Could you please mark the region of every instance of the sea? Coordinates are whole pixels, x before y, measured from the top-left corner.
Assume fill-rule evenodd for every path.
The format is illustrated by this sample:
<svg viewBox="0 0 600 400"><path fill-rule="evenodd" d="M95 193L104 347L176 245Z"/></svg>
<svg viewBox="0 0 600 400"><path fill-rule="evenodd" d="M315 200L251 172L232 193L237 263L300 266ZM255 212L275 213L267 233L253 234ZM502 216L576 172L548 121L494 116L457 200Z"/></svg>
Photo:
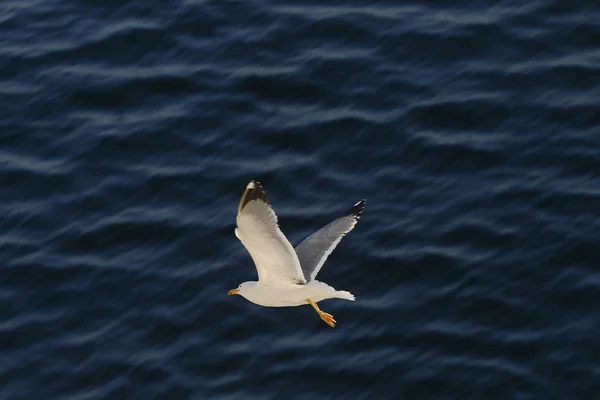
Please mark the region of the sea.
<svg viewBox="0 0 600 400"><path fill-rule="evenodd" d="M259 400L265 399L350 400L392 399L421 400L600 400L600 3L595 0L372 1L258 0L1 0L0 17L0 400L174 399ZM328 258L317 279L356 295L356 301L326 300L318 304L338 321L334 329L325 324L311 307L264 308L227 293L242 282L258 279L253 261L235 234L237 206L249 181L261 181L288 240L295 245L364 198L368 200L362 218Z"/></svg>

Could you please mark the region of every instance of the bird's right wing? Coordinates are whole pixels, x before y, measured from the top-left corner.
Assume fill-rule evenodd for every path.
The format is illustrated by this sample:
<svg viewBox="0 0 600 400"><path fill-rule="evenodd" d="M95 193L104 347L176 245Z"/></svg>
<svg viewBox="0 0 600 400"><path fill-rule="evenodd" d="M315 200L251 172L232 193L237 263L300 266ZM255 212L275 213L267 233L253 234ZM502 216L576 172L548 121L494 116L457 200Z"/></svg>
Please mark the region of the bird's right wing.
<svg viewBox="0 0 600 400"><path fill-rule="evenodd" d="M272 208L260 183L252 180L247 186L241 198L236 219L237 225L235 233L250 254L255 264L258 274L259 281L265 282L302 284L306 283L298 258L294 249L279 227L276 214Z"/></svg>
<svg viewBox="0 0 600 400"><path fill-rule="evenodd" d="M343 237L352 230L362 215L366 201L367 200L363 199L357 203L343 216L333 221L308 237L297 246L295 250L300 262L305 278L307 282L314 280L327 258L336 247Z"/></svg>

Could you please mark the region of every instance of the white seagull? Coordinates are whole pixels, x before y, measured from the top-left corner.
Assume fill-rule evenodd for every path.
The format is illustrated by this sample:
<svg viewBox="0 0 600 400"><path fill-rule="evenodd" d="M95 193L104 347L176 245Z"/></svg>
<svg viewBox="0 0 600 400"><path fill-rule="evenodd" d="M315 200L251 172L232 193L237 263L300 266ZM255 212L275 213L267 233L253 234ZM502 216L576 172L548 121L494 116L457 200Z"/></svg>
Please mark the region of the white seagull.
<svg viewBox="0 0 600 400"><path fill-rule="evenodd" d="M328 285L315 279L324 262L345 235L353 229L363 212L366 200L359 201L343 216L335 220L309 236L294 249L279 227L277 217L260 183L256 181L250 181L245 190L240 201L237 213L235 234L247 250L254 262L258 275L258 281L245 282L228 292L229 295L239 294L251 302L265 307L289 307L310 304L327 324L334 328L336 322L332 315L322 311L316 304L322 300L336 298L355 301L354 295L346 291L339 291Z"/></svg>

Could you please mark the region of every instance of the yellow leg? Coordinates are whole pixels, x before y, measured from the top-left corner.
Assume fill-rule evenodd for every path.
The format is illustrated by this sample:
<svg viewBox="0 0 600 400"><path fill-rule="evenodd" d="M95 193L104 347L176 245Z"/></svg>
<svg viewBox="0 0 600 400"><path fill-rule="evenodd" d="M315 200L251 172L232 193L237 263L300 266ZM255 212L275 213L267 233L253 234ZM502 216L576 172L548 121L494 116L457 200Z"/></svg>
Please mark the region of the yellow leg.
<svg viewBox="0 0 600 400"><path fill-rule="evenodd" d="M310 299L306 299L308 303L312 306L319 315L321 319L329 325L329 326L334 327L336 322L332 315L322 311L315 302Z"/></svg>

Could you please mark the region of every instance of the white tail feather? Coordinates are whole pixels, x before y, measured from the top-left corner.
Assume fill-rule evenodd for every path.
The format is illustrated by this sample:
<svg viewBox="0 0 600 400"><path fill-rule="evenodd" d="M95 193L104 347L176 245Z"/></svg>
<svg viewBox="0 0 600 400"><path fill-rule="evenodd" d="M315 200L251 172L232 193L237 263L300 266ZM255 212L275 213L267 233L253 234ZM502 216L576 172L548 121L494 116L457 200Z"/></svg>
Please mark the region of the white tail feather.
<svg viewBox="0 0 600 400"><path fill-rule="evenodd" d="M355 296L351 293L347 291L336 291L336 298L344 299L347 300L351 301L355 301Z"/></svg>

